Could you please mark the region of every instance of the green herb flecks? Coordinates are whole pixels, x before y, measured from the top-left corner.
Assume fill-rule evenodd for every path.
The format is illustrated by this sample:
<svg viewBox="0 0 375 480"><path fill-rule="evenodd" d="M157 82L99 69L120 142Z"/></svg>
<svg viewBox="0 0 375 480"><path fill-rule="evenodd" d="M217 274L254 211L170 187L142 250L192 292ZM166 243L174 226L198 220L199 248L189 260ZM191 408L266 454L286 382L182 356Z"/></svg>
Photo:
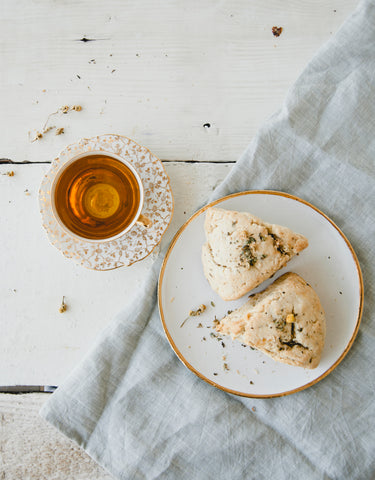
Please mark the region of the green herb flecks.
<svg viewBox="0 0 375 480"><path fill-rule="evenodd" d="M206 306L203 304L201 304L198 308L197 310L191 310L189 313L189 315L183 322L180 326L180 328L182 328L186 322L190 317L197 316L204 312L206 310Z"/></svg>
<svg viewBox="0 0 375 480"><path fill-rule="evenodd" d="M257 260L258 260L256 256L254 254L251 248L251 244L256 242L255 238L251 236L249 236L245 244L242 246L241 253L240 257L243 262L247 262L250 266L254 266Z"/></svg>

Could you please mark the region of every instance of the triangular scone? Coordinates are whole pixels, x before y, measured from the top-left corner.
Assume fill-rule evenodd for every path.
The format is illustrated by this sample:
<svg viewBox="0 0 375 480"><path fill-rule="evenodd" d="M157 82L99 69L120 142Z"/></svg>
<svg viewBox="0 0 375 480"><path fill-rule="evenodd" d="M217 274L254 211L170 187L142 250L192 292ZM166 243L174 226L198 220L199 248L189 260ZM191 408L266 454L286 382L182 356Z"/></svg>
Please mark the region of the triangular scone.
<svg viewBox="0 0 375 480"><path fill-rule="evenodd" d="M304 236L296 233L286 227L266 223L249 213L232 211L216 208L209 208L206 212L206 216L204 225L207 241L202 248L202 260L204 273L214 291L224 300L236 300L270 277L281 268L296 254L308 246L308 241Z"/></svg>
<svg viewBox="0 0 375 480"><path fill-rule="evenodd" d="M296 366L307 368L316 368L319 363L325 339L325 315L319 299L315 292L301 277L294 273L286 273L263 291L250 297L246 304L224 317L216 327L217 332L228 335L244 344L254 347L271 356L274 360Z"/></svg>

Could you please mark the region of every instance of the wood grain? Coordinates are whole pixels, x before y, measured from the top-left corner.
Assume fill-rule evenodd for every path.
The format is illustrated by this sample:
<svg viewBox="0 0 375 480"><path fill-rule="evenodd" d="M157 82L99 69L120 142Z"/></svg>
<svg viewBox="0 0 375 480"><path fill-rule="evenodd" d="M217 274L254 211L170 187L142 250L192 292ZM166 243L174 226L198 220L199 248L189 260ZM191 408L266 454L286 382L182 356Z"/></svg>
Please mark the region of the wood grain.
<svg viewBox="0 0 375 480"><path fill-rule="evenodd" d="M358 0L297 0L260 2L254 0L200 1L167 0L159 3L151 0L93 2L89 0L56 2L22 0L15 2L8 0L0 4L1 108L3 114L0 119L2 138L0 157L20 161L49 161L67 144L80 138L106 133L116 133L126 135L151 149L159 158L173 160L235 161L261 125L280 105L287 90L319 46L335 33L347 15L355 8ZM65 129L65 135L56 136L51 132L40 141L30 143L27 132L40 130L49 115L63 105L81 104L84 110L51 118L51 124ZM273 25L283 26L283 32L278 39L270 32Z"/></svg>
<svg viewBox="0 0 375 480"><path fill-rule="evenodd" d="M110 480L114 477L105 471L93 460L74 442L70 440L41 418L38 413L44 403L50 395L41 393L32 393L25 395L0 394L0 454L0 478L6 480L10 479L37 480L45 479L52 480L65 480L69 479L80 480Z"/></svg>
<svg viewBox="0 0 375 480"><path fill-rule="evenodd" d="M55 2L51 0L0 2L0 58L1 62L0 83L1 135L0 162L34 162L26 165L0 165L0 172L14 170L15 177L0 176L0 230L1 240L0 265L5 275L0 276L0 316L2 323L0 342L0 385L27 385L58 384L82 357L100 331L117 312L131 300L151 263L152 257L129 268L108 272L92 272L75 265L49 244L41 225L37 197L39 184L49 162L68 144L81 138L106 133L123 134L148 147L160 158L165 159L176 201L175 215L164 241L168 241L190 214L204 203L210 192L224 177L263 121L279 107L287 90L316 50L333 34L357 4L359 0L298 0L260 2L255 0L205 1L167 0L159 3L151 0L94 2L90 0ZM82 111L59 112L49 118L49 126L64 127L64 134L56 136L53 129L36 142L30 142L37 130L41 131L48 117L64 105L82 105ZM69 306L68 312L59 315L58 308L64 294ZM272 25L283 26L281 37L275 38L271 32ZM206 163L179 163L193 160Z"/></svg>
<svg viewBox="0 0 375 480"><path fill-rule="evenodd" d="M13 170L15 176L0 175L0 211L1 271L7 273L0 276L0 312L1 324L0 347L0 385L58 385L69 373L93 343L97 335L120 310L126 307L137 293L154 258L154 254L133 266L110 271L99 272L86 269L67 259L49 243L41 224L37 195L41 179L49 166L37 164L23 165L0 165L0 174ZM231 164L187 164L175 162L166 164L166 170L170 177L175 199L175 210L172 222L164 238L164 244L170 241L175 232L191 215L194 211L204 204L210 192L230 170ZM61 314L59 308L63 294L68 307L67 311Z"/></svg>

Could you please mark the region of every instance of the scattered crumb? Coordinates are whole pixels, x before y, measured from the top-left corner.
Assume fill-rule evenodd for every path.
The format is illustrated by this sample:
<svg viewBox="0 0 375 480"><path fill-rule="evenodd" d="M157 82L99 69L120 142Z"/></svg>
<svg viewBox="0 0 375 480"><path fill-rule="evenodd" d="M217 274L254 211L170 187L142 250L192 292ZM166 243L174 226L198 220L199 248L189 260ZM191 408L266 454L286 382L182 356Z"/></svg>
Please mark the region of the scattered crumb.
<svg viewBox="0 0 375 480"><path fill-rule="evenodd" d="M114 69L110 72L113 73L117 70L115 69Z"/></svg>
<svg viewBox="0 0 375 480"><path fill-rule="evenodd" d="M224 349L225 347L225 345L223 341L221 341L221 344Z"/></svg>
<svg viewBox="0 0 375 480"><path fill-rule="evenodd" d="M76 74L78 75L76 75L78 79L81 79L80 75Z"/></svg>
<svg viewBox="0 0 375 480"><path fill-rule="evenodd" d="M203 337L202 340L205 341L206 341L206 337Z"/></svg>
<svg viewBox="0 0 375 480"><path fill-rule="evenodd" d="M339 291L339 294L342 295L342 291Z"/></svg>
<svg viewBox="0 0 375 480"><path fill-rule="evenodd" d="M226 362L225 364L224 362L223 367L224 372L225 371L229 371L230 370Z"/></svg>
<svg viewBox="0 0 375 480"><path fill-rule="evenodd" d="M197 326L197 328L203 328L202 322L201 324L200 322Z"/></svg>
<svg viewBox="0 0 375 480"><path fill-rule="evenodd" d="M216 376L219 374L215 372L214 371L213 375Z"/></svg>
<svg viewBox="0 0 375 480"><path fill-rule="evenodd" d="M80 105L73 105L71 108L71 110L77 111L81 111L82 110L82 106Z"/></svg>
<svg viewBox="0 0 375 480"><path fill-rule="evenodd" d="M251 410L254 412L256 412L256 408L254 405Z"/></svg>
<svg viewBox="0 0 375 480"><path fill-rule="evenodd" d="M237 368L236 373L240 375L240 373L238 369Z"/></svg>
<svg viewBox="0 0 375 480"><path fill-rule="evenodd" d="M61 128L57 128L55 134L55 135L59 135L64 134L64 127L59 127Z"/></svg>
<svg viewBox="0 0 375 480"><path fill-rule="evenodd" d="M252 386L254 383L254 382L250 380L249 384L250 383Z"/></svg>
<svg viewBox="0 0 375 480"><path fill-rule="evenodd" d="M217 334L218 333L210 332L210 336L215 339L219 342L222 342L222 343L225 348L225 343L224 345L222 341L222 337ZM211 327L206 327L209 328Z"/></svg>
<svg viewBox="0 0 375 480"><path fill-rule="evenodd" d="M223 361L225 361L227 357L225 356L227 355L223 355L222 358Z"/></svg>
<svg viewBox="0 0 375 480"><path fill-rule="evenodd" d="M29 193L28 189L25 189L24 193L26 194L24 195L30 196L30 191Z"/></svg>
<svg viewBox="0 0 375 480"><path fill-rule="evenodd" d="M212 307L215 307L215 303L212 301L210 302Z"/></svg>
<svg viewBox="0 0 375 480"><path fill-rule="evenodd" d="M279 37L281 34L283 30L283 27L281 27L273 26L272 28L272 32L275 37Z"/></svg>
<svg viewBox="0 0 375 480"><path fill-rule="evenodd" d="M46 91L46 89L43 89L42 92L45 93Z"/></svg>
<svg viewBox="0 0 375 480"><path fill-rule="evenodd" d="M203 124L203 127L206 128L206 129L211 127L211 124L210 123L207 123Z"/></svg>
<svg viewBox="0 0 375 480"><path fill-rule="evenodd" d="M173 302L175 299L175 297L172 297L170 301L170 303L174 303Z"/></svg>
<svg viewBox="0 0 375 480"><path fill-rule="evenodd" d="M60 109L63 114L67 114L69 110L69 106L65 105L66 106L62 106Z"/></svg>
<svg viewBox="0 0 375 480"><path fill-rule="evenodd" d="M15 175L14 171L6 171L8 172L1 174L3 175L10 176L8 177L13 177Z"/></svg>

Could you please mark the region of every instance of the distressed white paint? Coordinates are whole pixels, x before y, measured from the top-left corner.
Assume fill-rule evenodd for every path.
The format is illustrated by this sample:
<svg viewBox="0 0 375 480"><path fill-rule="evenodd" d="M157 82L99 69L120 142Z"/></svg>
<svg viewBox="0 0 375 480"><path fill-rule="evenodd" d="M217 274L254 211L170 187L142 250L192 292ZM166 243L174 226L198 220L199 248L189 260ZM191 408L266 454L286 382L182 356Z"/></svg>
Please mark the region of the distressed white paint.
<svg viewBox="0 0 375 480"><path fill-rule="evenodd" d="M49 160L66 145L82 137L106 133L116 133L126 135L149 147L160 159L235 161L263 121L278 108L287 90L311 56L339 27L347 15L355 8L359 0L234 0L222 1L180 0L94 1L6 0L0 3L1 101L1 156L17 160ZM65 128L65 134L55 138L51 132L44 140L30 144L27 131L41 128L50 113L67 104L81 104L84 110L51 119L51 123ZM274 24L285 28L280 38L275 38L270 31ZM78 40L84 37L97 40L86 43ZM212 128L202 127L208 121Z"/></svg>
<svg viewBox="0 0 375 480"><path fill-rule="evenodd" d="M95 1L5 0L0 3L0 139L0 157L18 161L50 161L66 145L80 138L106 133L124 134L148 147L160 158L171 160L235 161L263 121L280 105L288 88L317 49L333 34L357 4L359 0L267 0L189 1L179 0ZM148 259L131 267L108 272L92 272L75 265L49 244L41 225L36 192L47 165L2 165L0 171L15 170L15 177L0 176L0 385L31 384L59 384L93 343L95 337L117 311L130 301L152 260ZM166 163L176 201L174 218L167 235L168 239L192 212L204 202L210 191L231 169L227 164L188 164ZM49 115L62 105L81 104L84 110L53 116L49 124L65 128L65 135L55 136L51 130L39 141L30 143L27 132L41 129ZM62 315L57 311L63 294L70 308ZM280 38L272 37L271 30L273 24L285 28ZM84 37L97 40L88 42L78 41Z"/></svg>
<svg viewBox="0 0 375 480"><path fill-rule="evenodd" d="M82 268L64 257L57 249L50 245L41 223L37 195L40 182L49 165L0 165L0 174L12 170L16 173L13 177L0 175L0 270L0 385L55 385L60 383L94 342L97 335L118 311L128 304L136 294L152 261L152 256L132 266L104 272L98 272ZM168 241L181 225L197 208L203 204L212 188L229 172L231 164L200 164L166 163L166 169L171 179L172 188L175 193L175 214L164 241ZM63 294L69 309L64 314L58 313Z"/></svg>

